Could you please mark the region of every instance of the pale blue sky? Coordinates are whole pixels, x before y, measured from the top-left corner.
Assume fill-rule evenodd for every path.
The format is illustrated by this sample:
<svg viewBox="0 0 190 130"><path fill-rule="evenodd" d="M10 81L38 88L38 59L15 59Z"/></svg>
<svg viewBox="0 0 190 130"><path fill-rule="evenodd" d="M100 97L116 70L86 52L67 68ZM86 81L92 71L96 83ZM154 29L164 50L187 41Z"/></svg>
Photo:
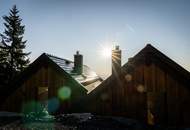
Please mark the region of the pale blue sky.
<svg viewBox="0 0 190 130"><path fill-rule="evenodd" d="M104 44L108 44L112 45L117 43L123 51L122 54L122 64L126 63L128 58L133 56L148 43L150 43L189 71L190 71L190 4L190 0L0 0L0 16L7 15L12 5L16 4L20 11L21 18L23 19L23 23L26 27L25 35L24 37L28 40L27 45L27 50L32 52L30 56L31 60L33 60L38 57L41 53L46 52L64 58L73 59L73 55L77 49L84 55L84 63L88 65L101 75L110 74L111 70L111 64L110 59L104 57L99 54L100 49ZM2 33L4 29L2 16L0 19L0 32Z"/></svg>

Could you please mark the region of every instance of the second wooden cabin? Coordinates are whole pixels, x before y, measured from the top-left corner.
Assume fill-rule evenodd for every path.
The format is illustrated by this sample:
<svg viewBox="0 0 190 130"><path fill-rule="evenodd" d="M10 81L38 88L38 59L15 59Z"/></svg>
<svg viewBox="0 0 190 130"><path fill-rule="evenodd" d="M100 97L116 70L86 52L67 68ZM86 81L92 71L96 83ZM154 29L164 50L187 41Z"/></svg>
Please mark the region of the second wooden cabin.
<svg viewBox="0 0 190 130"><path fill-rule="evenodd" d="M112 51L112 75L109 77L96 88L86 97L85 96L83 107L85 112L90 112L96 114L103 115L122 116L126 117L140 120L146 123L153 124L158 124L174 126L190 126L190 73L155 48L149 44L144 48L136 55L132 58L130 58L128 62L121 67L121 50L119 50L119 47Z"/></svg>

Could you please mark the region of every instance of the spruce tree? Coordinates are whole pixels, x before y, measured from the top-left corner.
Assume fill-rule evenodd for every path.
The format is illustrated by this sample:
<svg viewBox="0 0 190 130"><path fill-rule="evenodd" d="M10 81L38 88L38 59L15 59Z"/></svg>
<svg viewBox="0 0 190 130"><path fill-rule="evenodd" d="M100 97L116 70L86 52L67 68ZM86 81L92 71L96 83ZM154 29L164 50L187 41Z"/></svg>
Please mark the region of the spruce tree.
<svg viewBox="0 0 190 130"><path fill-rule="evenodd" d="M26 46L26 40L23 40L23 35L25 30L25 26L21 24L22 20L18 14L19 12L15 4L10 11L9 15L7 16L3 16L5 29L3 33L2 35L1 33L2 40L0 48L1 48L0 53L0 55L2 55L1 61L0 61L7 70L8 68L7 76L8 74L8 80L9 82L14 78L16 74L20 72L29 64L29 60L28 55L31 53L25 53L24 50Z"/></svg>
<svg viewBox="0 0 190 130"><path fill-rule="evenodd" d="M3 87L7 85L8 84L9 74L9 70L10 72L9 68L9 64L7 60L9 59L7 59L8 53L8 49L4 46L4 42L3 39L0 43L0 82L1 80L0 85L0 87Z"/></svg>

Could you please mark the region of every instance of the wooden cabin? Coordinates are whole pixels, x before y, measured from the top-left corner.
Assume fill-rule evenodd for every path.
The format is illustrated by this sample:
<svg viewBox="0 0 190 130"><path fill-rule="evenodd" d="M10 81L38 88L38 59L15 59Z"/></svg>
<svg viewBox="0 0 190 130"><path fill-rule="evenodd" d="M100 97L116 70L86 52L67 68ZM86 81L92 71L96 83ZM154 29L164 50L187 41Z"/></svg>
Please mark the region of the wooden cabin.
<svg viewBox="0 0 190 130"><path fill-rule="evenodd" d="M149 44L132 58L130 58L128 62L121 67L121 52L117 46L113 51L112 56L112 75L105 80L88 95L84 100L82 105L85 112L89 112L100 115L119 116L136 119L144 122L150 124L158 124L172 126L190 126L190 73L168 57L158 50L151 45Z"/></svg>
<svg viewBox="0 0 190 130"><path fill-rule="evenodd" d="M19 112L23 112L24 107L33 107L35 108L40 105L47 109L50 113L61 113L72 112L70 107L75 100L80 98L86 95L101 83L102 79L93 71L87 66L83 64L83 56L78 52L74 56L74 62L72 61L61 58L51 55L44 53L40 56L27 68L16 78L11 87L7 96L7 98L4 103L1 104L1 110L6 111ZM35 111L31 108L30 108L30 111ZM30 106L34 104L36 106Z"/></svg>

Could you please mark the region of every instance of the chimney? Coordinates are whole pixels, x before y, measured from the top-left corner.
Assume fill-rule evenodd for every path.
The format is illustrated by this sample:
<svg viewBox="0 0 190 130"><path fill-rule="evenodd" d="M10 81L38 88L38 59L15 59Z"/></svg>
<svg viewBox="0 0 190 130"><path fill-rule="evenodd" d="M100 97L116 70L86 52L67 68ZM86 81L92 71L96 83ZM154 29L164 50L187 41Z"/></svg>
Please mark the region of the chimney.
<svg viewBox="0 0 190 130"><path fill-rule="evenodd" d="M82 74L83 70L83 57L80 53L79 55L79 51L76 51L76 54L74 56L74 72L78 74Z"/></svg>
<svg viewBox="0 0 190 130"><path fill-rule="evenodd" d="M121 70L121 49L120 51L119 46L115 46L115 48L116 49L112 50L112 74L116 74L117 76L117 72L118 74Z"/></svg>

